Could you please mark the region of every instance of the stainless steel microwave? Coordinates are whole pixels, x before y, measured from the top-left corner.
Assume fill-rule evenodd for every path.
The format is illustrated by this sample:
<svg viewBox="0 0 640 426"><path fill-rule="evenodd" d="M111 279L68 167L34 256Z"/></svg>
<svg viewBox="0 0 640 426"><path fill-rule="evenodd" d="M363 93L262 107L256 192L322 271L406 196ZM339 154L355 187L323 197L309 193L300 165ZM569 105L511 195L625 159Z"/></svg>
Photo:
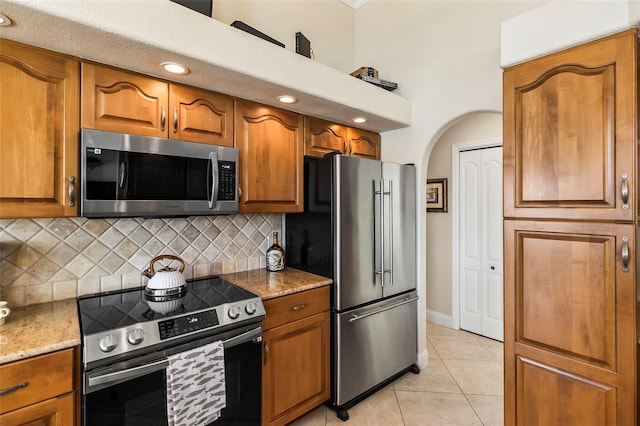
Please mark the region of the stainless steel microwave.
<svg viewBox="0 0 640 426"><path fill-rule="evenodd" d="M81 217L131 217L135 216L150 217L228 214L237 213L239 204L237 184L238 176L238 150L234 148L182 141L86 129L81 130Z"/></svg>

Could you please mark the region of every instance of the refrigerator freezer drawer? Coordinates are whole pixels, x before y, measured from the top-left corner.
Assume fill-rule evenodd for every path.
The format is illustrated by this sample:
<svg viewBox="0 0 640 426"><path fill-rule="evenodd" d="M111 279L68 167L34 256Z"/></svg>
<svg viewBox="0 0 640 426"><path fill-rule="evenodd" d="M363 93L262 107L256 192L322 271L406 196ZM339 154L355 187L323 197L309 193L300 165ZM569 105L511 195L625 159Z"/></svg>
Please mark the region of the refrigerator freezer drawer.
<svg viewBox="0 0 640 426"><path fill-rule="evenodd" d="M334 385L334 405L341 406L416 362L417 358L417 297L415 291L398 297L347 312L336 314L336 335L337 343L333 349L339 352L335 355Z"/></svg>

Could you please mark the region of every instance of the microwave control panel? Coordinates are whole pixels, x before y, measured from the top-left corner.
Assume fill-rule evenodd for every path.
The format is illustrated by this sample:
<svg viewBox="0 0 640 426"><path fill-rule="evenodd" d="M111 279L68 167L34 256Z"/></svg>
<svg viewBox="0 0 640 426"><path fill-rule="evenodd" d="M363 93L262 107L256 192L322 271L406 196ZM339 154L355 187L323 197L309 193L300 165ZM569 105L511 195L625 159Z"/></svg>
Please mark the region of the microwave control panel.
<svg viewBox="0 0 640 426"><path fill-rule="evenodd" d="M229 161L219 161L218 164L219 181L218 186L218 200L223 201L234 201L236 198L236 163Z"/></svg>

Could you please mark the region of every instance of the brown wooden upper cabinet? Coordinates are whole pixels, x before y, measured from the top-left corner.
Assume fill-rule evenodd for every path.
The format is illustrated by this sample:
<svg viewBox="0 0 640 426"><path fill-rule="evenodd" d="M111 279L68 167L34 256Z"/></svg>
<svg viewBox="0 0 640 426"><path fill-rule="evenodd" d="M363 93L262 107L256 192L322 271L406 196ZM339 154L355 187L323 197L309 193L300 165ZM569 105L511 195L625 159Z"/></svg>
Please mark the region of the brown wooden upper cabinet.
<svg viewBox="0 0 640 426"><path fill-rule="evenodd" d="M77 201L79 110L80 101L79 94L79 62L67 56L2 39L0 46L0 218L77 216Z"/></svg>
<svg viewBox="0 0 640 426"><path fill-rule="evenodd" d="M336 152L347 155L380 160L380 151L381 139L379 134L334 123L314 117L305 116L304 121L304 156L321 157L329 153Z"/></svg>
<svg viewBox="0 0 640 426"><path fill-rule="evenodd" d="M586 44L506 69L504 75L504 216L518 218L553 218L634 221L636 198L635 150L636 142L636 60L635 51L636 39L630 31L619 35Z"/></svg>
<svg viewBox="0 0 640 426"><path fill-rule="evenodd" d="M226 146L233 146L233 99L227 96L202 89L167 82L150 77L96 64L82 63L82 127L87 128L149 136L182 140Z"/></svg>
<svg viewBox="0 0 640 426"><path fill-rule="evenodd" d="M303 116L296 113L243 100L236 100L235 109L235 145L239 150L239 181L241 192L239 209L240 213L279 213L303 211Z"/></svg>

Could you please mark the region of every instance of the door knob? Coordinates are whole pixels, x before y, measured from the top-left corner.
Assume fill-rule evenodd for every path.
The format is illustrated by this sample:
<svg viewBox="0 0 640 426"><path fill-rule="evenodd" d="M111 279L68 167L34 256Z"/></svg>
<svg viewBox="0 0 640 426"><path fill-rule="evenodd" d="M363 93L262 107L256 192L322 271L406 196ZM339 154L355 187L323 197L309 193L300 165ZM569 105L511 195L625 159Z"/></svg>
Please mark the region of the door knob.
<svg viewBox="0 0 640 426"><path fill-rule="evenodd" d="M495 270L495 266L491 266L490 268L491 270Z"/></svg>

